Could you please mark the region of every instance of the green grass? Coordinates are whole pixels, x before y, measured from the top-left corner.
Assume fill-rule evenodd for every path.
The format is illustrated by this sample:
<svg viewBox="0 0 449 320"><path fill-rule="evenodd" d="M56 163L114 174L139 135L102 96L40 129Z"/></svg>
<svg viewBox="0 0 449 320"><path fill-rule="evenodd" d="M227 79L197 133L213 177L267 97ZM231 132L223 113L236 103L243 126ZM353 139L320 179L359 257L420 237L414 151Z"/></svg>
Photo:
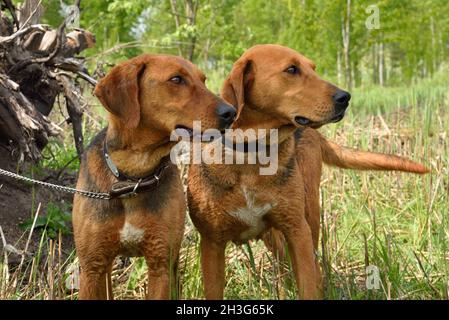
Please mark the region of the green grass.
<svg viewBox="0 0 449 320"><path fill-rule="evenodd" d="M442 74L431 80L424 80L414 85L395 88L374 87L354 90L352 104L345 119L337 125L330 125L321 130L326 136L342 145L373 151L401 154L424 163L432 169L432 173L425 176L393 172L364 172L325 168L322 180L321 196L322 206L322 240L319 254L325 277L325 299L448 299L449 269L448 241L449 237L449 159L448 154L449 116L446 110L449 106L448 77ZM294 298L296 293L290 270L284 275L285 281L280 282L280 269L261 242L252 242L250 246L237 246L230 244L227 249L227 283L225 294L226 299L261 299ZM8 271L5 264L1 265L0 298L25 299L76 298L76 290L66 290L64 284L68 276L67 267L75 262L74 253L64 260L58 254L61 241L49 240L43 233L40 253L25 262L25 272ZM182 299L202 299L203 294L199 258L198 234L188 221L179 264L182 283ZM118 259L113 275L115 296L120 299L144 298L146 275L146 266L142 258ZM380 289L367 290L365 283L367 266L375 266L379 271Z"/></svg>
<svg viewBox="0 0 449 320"><path fill-rule="evenodd" d="M327 168L323 176L322 199L324 246L326 253L326 263L331 271L327 280L327 299L448 299L449 270L448 265L449 213L448 180L448 152L447 141L449 116L446 110L449 103L447 87L440 77L432 81L427 80L409 88L376 88L354 91L355 98L347 117L340 125L323 130L326 136L342 144L374 151L401 154L424 163L432 169L432 174L424 176L393 172L363 172L345 171ZM367 291L364 285L364 273L366 265L378 266L382 280L380 289Z"/></svg>

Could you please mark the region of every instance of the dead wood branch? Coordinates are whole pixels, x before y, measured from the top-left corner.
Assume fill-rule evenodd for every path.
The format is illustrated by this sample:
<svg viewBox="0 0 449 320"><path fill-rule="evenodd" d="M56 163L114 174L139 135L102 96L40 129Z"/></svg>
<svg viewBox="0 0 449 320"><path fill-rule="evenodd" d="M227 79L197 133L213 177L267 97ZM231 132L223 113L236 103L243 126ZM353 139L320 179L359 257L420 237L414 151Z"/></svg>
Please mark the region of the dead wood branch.
<svg viewBox="0 0 449 320"><path fill-rule="evenodd" d="M79 158L83 152L83 145L82 122L82 118L83 112L78 98L81 94L78 89L73 82L72 79L65 74L57 74L56 79L62 84L64 93L66 100L66 105L70 120L72 124L75 143L76 148Z"/></svg>
<svg viewBox="0 0 449 320"><path fill-rule="evenodd" d="M42 0L26 0L17 11L11 0L3 0L0 13L0 145L16 150L21 160L27 159L35 160L40 158L42 150L48 142L49 137L60 134L62 130L48 118L52 111L57 96L62 94L65 98L67 111L69 115L69 121L72 125L76 149L79 156L83 151L82 120L83 109L80 102L81 96L79 86L75 79L79 77L94 85L97 81L90 77L84 63L84 59L76 56L84 50L93 47L95 43L95 36L88 31L78 28L66 32L67 17L57 29L39 23L43 12ZM3 12L5 10L10 11L13 20ZM75 6L79 9L80 1L75 1Z"/></svg>

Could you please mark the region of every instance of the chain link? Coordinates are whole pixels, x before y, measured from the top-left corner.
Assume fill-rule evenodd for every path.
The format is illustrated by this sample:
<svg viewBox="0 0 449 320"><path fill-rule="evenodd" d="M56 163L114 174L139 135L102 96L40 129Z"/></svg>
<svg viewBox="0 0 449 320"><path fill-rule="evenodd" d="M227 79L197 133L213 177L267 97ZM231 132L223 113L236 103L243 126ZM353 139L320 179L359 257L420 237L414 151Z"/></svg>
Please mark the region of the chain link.
<svg viewBox="0 0 449 320"><path fill-rule="evenodd" d="M62 186L41 181L30 178L23 176L1 169L0 170L0 175L2 175L13 178L19 180L24 181L43 186L45 187L72 194L78 194L87 197L95 199L106 200L110 200L110 196L109 193L99 193L88 191L75 189L70 187Z"/></svg>

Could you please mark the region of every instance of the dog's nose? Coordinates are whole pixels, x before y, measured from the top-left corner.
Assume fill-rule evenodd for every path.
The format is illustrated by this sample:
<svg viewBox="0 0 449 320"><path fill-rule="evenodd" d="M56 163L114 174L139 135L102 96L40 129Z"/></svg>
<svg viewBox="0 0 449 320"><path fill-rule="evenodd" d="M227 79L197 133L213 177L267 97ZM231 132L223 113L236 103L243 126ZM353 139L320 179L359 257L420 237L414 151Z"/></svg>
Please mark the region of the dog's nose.
<svg viewBox="0 0 449 320"><path fill-rule="evenodd" d="M335 104L348 104L351 98L351 97L350 93L343 90L338 89L334 95L332 97Z"/></svg>
<svg viewBox="0 0 449 320"><path fill-rule="evenodd" d="M224 103L220 103L217 107L216 109L216 113L220 120L221 127L225 127L229 125L235 120L236 114L236 109L232 106L228 104Z"/></svg>
<svg viewBox="0 0 449 320"><path fill-rule="evenodd" d="M334 104L336 113L340 113L344 111L348 106L351 96L349 92L342 90L338 89L334 95L332 97Z"/></svg>

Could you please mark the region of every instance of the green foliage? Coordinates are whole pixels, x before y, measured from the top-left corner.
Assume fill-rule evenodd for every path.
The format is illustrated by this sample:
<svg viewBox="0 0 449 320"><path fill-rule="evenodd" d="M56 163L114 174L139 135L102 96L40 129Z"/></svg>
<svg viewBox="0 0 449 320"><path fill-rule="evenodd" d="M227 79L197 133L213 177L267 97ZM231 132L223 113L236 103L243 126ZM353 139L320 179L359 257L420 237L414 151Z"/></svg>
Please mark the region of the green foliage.
<svg viewBox="0 0 449 320"><path fill-rule="evenodd" d="M78 170L79 166L79 159L77 158L77 154L76 149L73 143L69 143L55 139L51 139L47 145L42 154L43 158L41 165L46 168L56 169L57 170L61 169L65 167L71 170Z"/></svg>
<svg viewBox="0 0 449 320"><path fill-rule="evenodd" d="M238 1L208 0L146 1L97 0L82 2L81 26L92 31L97 36L97 47L86 53L94 56L121 43L133 43L104 57L109 61L124 59L142 52L157 52L188 55L190 45L194 43L192 59L210 73L221 67L226 74L232 64L244 50L255 44L264 43L277 43L289 46L305 54L317 62L318 71L334 82L346 83L342 71L344 67L342 33L343 23L346 19L348 0L327 1L321 0L304 0L300 1L286 0L250 0ZM430 75L436 72L448 56L447 35L449 31L449 1L385 0L374 2L367 0L351 0L350 5L350 70L357 86L379 83L379 72L383 72L384 84L396 85ZM47 11L45 18L53 25L61 19L58 13L59 0L45 0ZM367 29L365 23L372 13L367 7L374 4L379 9L380 29ZM192 21L188 19L188 12L184 10L189 2L197 9ZM382 59L383 71L379 64Z"/></svg>
<svg viewBox="0 0 449 320"><path fill-rule="evenodd" d="M69 206L65 205L61 207L55 204L50 202L46 208L46 215L41 216L37 217L35 225L35 229L45 232L48 237L53 239L57 238L60 231L62 235L70 234L70 229L69 224L71 220L71 216ZM29 230L32 228L34 217L33 217L20 224L20 227L25 230Z"/></svg>
<svg viewBox="0 0 449 320"><path fill-rule="evenodd" d="M373 2L369 0L338 0L334 1L314 0L295 1L291 0L228 0L136 0L132 1L112 0L81 1L81 26L93 32L97 39L97 46L85 52L89 56L98 55L109 62L125 59L143 52L157 52L183 55L197 63L208 73L222 67L225 74L243 51L253 45L263 43L277 43L289 46L312 58L317 63L318 71L331 80L344 85L347 81L343 72L346 63L343 58L343 25L347 18L348 2L350 7L349 25L350 29L349 68L356 85L360 86L380 83L379 73L383 73L383 84L399 85L434 74L448 57L449 51L447 35L449 31L449 2L442 0L435 1L425 0L384 0ZM57 26L62 22L59 0L43 0L46 10L44 21ZM366 22L372 13L368 8L374 4L379 11L379 29L367 29ZM188 4L196 8L196 14L189 19ZM125 43L129 44L111 51L112 48ZM189 50L193 43L192 57Z"/></svg>

